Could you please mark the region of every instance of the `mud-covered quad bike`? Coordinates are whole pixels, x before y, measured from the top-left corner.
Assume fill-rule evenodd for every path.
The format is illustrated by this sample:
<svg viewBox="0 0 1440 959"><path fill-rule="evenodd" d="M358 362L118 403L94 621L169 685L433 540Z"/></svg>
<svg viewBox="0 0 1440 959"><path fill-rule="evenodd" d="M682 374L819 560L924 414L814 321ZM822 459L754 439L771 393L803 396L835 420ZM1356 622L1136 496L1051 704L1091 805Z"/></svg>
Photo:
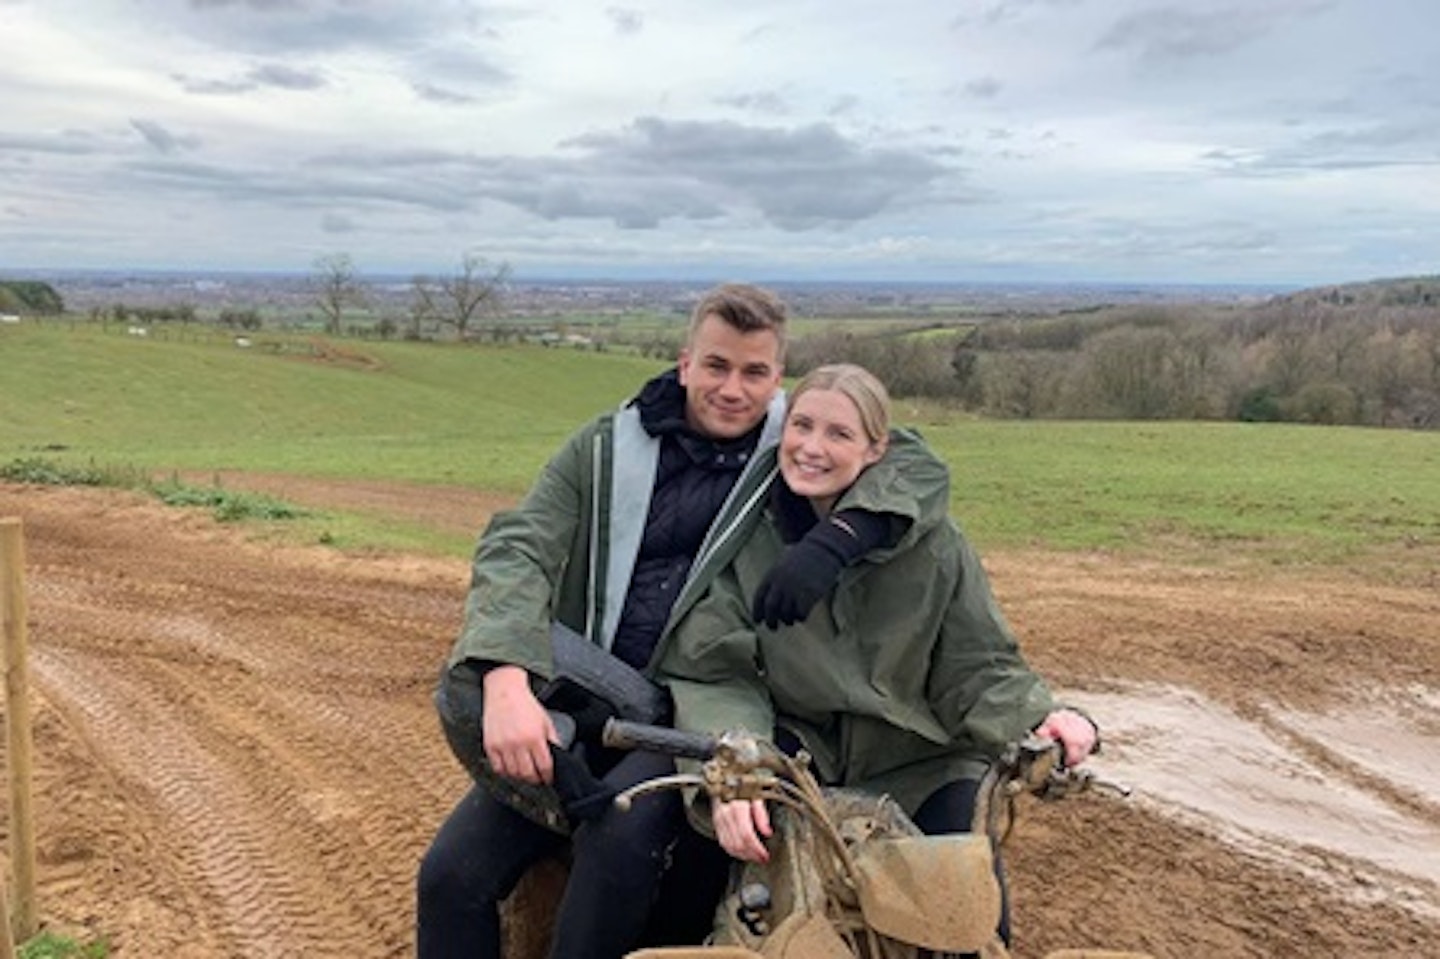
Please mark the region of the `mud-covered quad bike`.
<svg viewBox="0 0 1440 959"><path fill-rule="evenodd" d="M1010 954L997 933L1002 900L992 861L992 842L1002 843L1012 828L1016 800L1025 793L1049 800L1100 786L1124 793L1123 788L1098 779L1088 770L1063 766L1060 744L1034 736L1012 746L992 767L981 786L974 831L966 835L924 836L893 799L819 785L806 754L788 755L768 741L739 730L711 737L613 719L604 729L606 746L655 751L700 762L699 769L651 780L615 797L622 810L639 795L666 789L701 790L714 800L764 799L777 809L769 863L736 863L729 891L717 910L714 929L706 945L641 949L628 959L920 959L965 953L988 959L1006 959ZM1142 959L1139 953L1067 949L1047 959Z"/></svg>

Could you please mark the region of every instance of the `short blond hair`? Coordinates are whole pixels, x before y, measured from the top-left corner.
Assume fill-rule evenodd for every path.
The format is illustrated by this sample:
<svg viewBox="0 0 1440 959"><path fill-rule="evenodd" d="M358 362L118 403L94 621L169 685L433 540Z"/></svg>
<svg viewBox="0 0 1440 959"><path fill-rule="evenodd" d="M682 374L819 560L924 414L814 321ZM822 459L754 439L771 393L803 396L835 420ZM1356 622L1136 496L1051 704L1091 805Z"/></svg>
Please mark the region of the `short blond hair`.
<svg viewBox="0 0 1440 959"><path fill-rule="evenodd" d="M709 316L715 316L742 334L765 330L773 332L777 339L777 358L783 361L786 347L787 308L775 293L759 287L747 284L729 283L716 287L705 294L692 311L686 342L691 345L702 322Z"/></svg>

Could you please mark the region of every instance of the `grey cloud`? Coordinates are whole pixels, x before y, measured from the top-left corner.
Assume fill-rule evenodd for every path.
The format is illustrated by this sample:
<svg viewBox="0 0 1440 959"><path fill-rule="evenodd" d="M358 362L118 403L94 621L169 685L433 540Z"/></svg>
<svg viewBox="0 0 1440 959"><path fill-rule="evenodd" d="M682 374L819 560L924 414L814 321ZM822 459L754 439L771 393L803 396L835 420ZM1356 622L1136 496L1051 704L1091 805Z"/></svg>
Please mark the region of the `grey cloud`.
<svg viewBox="0 0 1440 959"><path fill-rule="evenodd" d="M980 99L992 99L998 95L1002 88L1001 82L994 77L986 76L967 82L963 88L967 95Z"/></svg>
<svg viewBox="0 0 1440 959"><path fill-rule="evenodd" d="M285 9L301 9L304 5L300 0L189 0L192 8L201 10L230 7L247 7L261 12Z"/></svg>
<svg viewBox="0 0 1440 959"><path fill-rule="evenodd" d="M278 64L270 64L255 68L247 75L258 85L291 90L312 90L324 87L326 82L323 76L313 71L300 69Z"/></svg>
<svg viewBox="0 0 1440 959"><path fill-rule="evenodd" d="M624 35L633 35L643 31L644 23L643 15L638 11L630 8L610 7L605 10L606 15L612 22L617 33Z"/></svg>
<svg viewBox="0 0 1440 959"><path fill-rule="evenodd" d="M79 131L64 131L57 134L27 136L0 134L0 152L23 153L36 153L77 156L111 152L113 148L100 138L90 133Z"/></svg>
<svg viewBox="0 0 1440 959"><path fill-rule="evenodd" d="M1019 17L1036 8L1068 6L1073 6L1084 2L1084 0L1003 0L988 7L983 16L988 23L996 23Z"/></svg>
<svg viewBox="0 0 1440 959"><path fill-rule="evenodd" d="M462 105L474 103L478 101L477 97L448 89L430 83L420 82L413 82L411 86L416 95L422 99L430 102L449 105Z"/></svg>
<svg viewBox="0 0 1440 959"><path fill-rule="evenodd" d="M199 140L193 137L177 136L160 124L154 121L132 118L130 124L154 150L164 155L168 155L198 146Z"/></svg>
<svg viewBox="0 0 1440 959"><path fill-rule="evenodd" d="M651 229L670 219L708 220L753 209L778 228L794 231L859 222L894 207L930 197L955 171L929 154L892 148L872 148L846 138L824 123L792 129L747 126L729 122L675 122L646 117L621 130L588 134L562 144L572 154L546 157L482 156L431 150L384 151L356 150L312 158L314 175L327 181L319 192L358 199L383 197L394 202L468 206L485 198L502 201L548 219L607 219L626 229Z"/></svg>
<svg viewBox="0 0 1440 959"><path fill-rule="evenodd" d="M323 88L329 85L323 75L315 71L299 69L280 64L268 64L254 67L237 79L217 79L197 78L175 73L174 78L186 92L201 95L236 95L267 87L297 91L309 91Z"/></svg>
<svg viewBox="0 0 1440 959"><path fill-rule="evenodd" d="M1139 10L1120 18L1095 44L1096 49L1135 53L1141 62L1154 65L1177 61L1221 56L1248 44L1255 43L1276 27L1291 18L1315 13L1326 5L1319 3L1284 2L1229 6L1200 11L1187 6L1173 5Z"/></svg>
<svg viewBox="0 0 1440 959"><path fill-rule="evenodd" d="M976 19L967 13L956 16L952 23L952 28L966 28L974 18L987 25L994 25L1017 19L1036 9L1049 7L1073 6L1082 4L1086 0L1000 0L984 8Z"/></svg>
<svg viewBox="0 0 1440 959"><path fill-rule="evenodd" d="M772 91L759 91L750 93L716 98L718 103L744 111L772 116L783 116L790 112L789 105L781 95Z"/></svg>
<svg viewBox="0 0 1440 959"><path fill-rule="evenodd" d="M178 28L190 31L224 50L244 50L265 55L370 48L404 53L432 46L445 39L484 36L484 25L516 14L460 0L436 0L423 4L387 4L350 0L190 0L192 16L176 22Z"/></svg>
<svg viewBox="0 0 1440 959"><path fill-rule="evenodd" d="M751 203L773 224L788 231L864 220L901 201L924 192L930 184L951 172L927 155L895 149L869 149L844 138L826 123L791 129L749 127L727 122L680 122L644 117L619 133L586 135L569 143L589 153L587 164L639 176L637 188L650 173L686 177L727 205Z"/></svg>
<svg viewBox="0 0 1440 959"><path fill-rule="evenodd" d="M327 212L321 219L321 228L323 232L333 234L342 234L358 232L358 225L351 217Z"/></svg>
<svg viewBox="0 0 1440 959"><path fill-rule="evenodd" d="M158 189L168 193L191 193L239 203L281 203L288 207L329 209L338 205L374 203L448 212L468 206L463 182L445 183L420 182L404 175L384 179L371 176L346 176L312 165L276 177L274 168L239 168L194 161L159 159L131 161L114 168L112 179L129 181L134 188Z"/></svg>
<svg viewBox="0 0 1440 959"><path fill-rule="evenodd" d="M614 180L605 176L577 179L569 169L559 168L546 171L529 170L529 179L499 179L490 184L491 195L549 220L570 219L608 219L622 229L643 230L656 229L663 220L673 218L696 220L712 219L722 215L722 208L673 178L651 182L648 191L629 179Z"/></svg>
<svg viewBox="0 0 1440 959"><path fill-rule="evenodd" d="M710 220L723 212L689 177L652 169L620 170L597 164L592 160L473 155L431 150L378 151L352 151L313 158L307 167L325 173L327 196L362 200L383 197L396 202L416 203L415 184L427 183L430 194L421 204L433 208L467 209L482 198L501 201L547 219L607 219L626 229L652 229L668 218ZM366 184L373 195L357 189L355 184Z"/></svg>
<svg viewBox="0 0 1440 959"><path fill-rule="evenodd" d="M424 78L423 82L436 82L444 89L455 90L463 87L469 96L476 88L489 89L506 85L512 80L509 73L493 64L470 45L461 43L430 46L412 58L411 68L416 75Z"/></svg>
<svg viewBox="0 0 1440 959"><path fill-rule="evenodd" d="M362 145L309 159L281 178L270 168L241 168L181 160L173 156L131 161L116 168L113 179L168 193L197 193L232 202L279 203L292 208L313 208L334 215L376 204L446 213L473 210L482 200L500 201L547 219L604 219L626 229L650 230L669 220L701 221L758 215L782 230L797 231L856 223L897 207L933 199L956 171L927 152L875 147L844 137L825 123L790 129L717 122L676 122L646 117L618 131L594 133L568 142L563 153L545 157L490 156L439 150L378 151ZM165 143L163 127L148 126L157 143Z"/></svg>
<svg viewBox="0 0 1440 959"><path fill-rule="evenodd" d="M256 89L257 85L253 80L223 80L199 78L193 78L183 74L175 74L171 77L178 82L185 92L200 95L232 95L244 93Z"/></svg>
<svg viewBox="0 0 1440 959"><path fill-rule="evenodd" d="M1440 135L1432 125L1421 123L1384 123L1344 130L1329 130L1298 139L1290 144L1263 151L1247 151L1219 148L1207 152L1201 157L1220 172L1240 176L1270 176L1320 170L1351 170L1396 167L1420 167L1440 165Z"/></svg>

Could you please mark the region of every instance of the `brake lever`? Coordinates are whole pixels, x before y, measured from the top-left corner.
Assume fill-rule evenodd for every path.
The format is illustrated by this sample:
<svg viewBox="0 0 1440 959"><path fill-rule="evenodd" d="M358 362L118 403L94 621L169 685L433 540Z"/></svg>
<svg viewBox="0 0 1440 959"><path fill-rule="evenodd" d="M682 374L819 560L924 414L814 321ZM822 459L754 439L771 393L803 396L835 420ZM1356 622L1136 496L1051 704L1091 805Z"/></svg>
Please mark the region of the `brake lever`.
<svg viewBox="0 0 1440 959"><path fill-rule="evenodd" d="M692 786L702 789L706 788L706 780L697 773L676 773L645 780L618 793L613 800L614 806L622 812L629 811L635 799L645 795L672 789L681 789Z"/></svg>

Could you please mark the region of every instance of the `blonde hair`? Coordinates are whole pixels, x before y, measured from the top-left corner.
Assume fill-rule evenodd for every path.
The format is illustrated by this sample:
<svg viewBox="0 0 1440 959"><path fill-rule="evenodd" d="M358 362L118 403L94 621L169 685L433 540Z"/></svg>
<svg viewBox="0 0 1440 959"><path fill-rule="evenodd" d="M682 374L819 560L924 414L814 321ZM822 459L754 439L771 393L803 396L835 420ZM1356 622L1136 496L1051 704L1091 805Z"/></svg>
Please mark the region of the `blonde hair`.
<svg viewBox="0 0 1440 959"><path fill-rule="evenodd" d="M807 373L790 393L788 402L791 407L805 393L812 390L833 390L841 393L851 400L859 412L862 427L871 443L884 445L888 440L891 410L889 392L878 378L861 366L843 363L820 366Z"/></svg>

